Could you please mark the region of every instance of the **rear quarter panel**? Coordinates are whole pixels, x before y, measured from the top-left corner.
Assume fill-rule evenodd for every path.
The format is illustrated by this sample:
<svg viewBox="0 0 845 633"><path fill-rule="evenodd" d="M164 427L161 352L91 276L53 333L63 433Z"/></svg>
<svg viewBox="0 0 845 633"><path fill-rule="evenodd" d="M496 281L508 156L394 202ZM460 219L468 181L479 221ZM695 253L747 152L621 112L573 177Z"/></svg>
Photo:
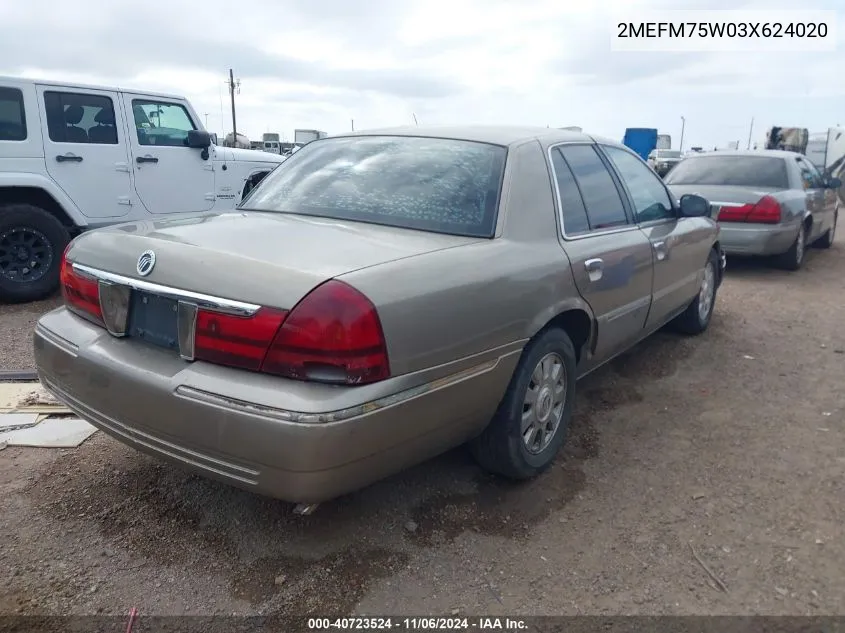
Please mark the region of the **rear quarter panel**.
<svg viewBox="0 0 845 633"><path fill-rule="evenodd" d="M377 306L387 341L392 373L396 375L442 366L444 376L455 369L446 365L458 361L477 362L522 348L529 339L560 312L575 308L582 309L592 316L576 289L568 260L557 239L557 228L549 173L540 143L531 141L509 151L497 226L501 236L487 241L412 257L353 272L340 277L365 293Z"/></svg>

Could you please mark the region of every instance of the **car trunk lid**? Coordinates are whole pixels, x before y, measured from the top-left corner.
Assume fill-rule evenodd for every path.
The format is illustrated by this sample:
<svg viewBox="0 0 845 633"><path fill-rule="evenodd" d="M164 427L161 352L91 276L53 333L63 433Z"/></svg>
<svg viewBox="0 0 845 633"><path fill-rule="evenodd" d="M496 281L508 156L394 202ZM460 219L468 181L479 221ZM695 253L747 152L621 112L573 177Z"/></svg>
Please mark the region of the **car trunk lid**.
<svg viewBox="0 0 845 633"><path fill-rule="evenodd" d="M223 214L130 223L85 234L72 245L68 253L69 260L99 270L151 284L271 307L290 309L313 288L324 281L352 271L430 252L476 242L481 239L291 214L252 212L235 212ZM142 276L137 270L139 258L146 250L155 253L155 263L148 275Z"/></svg>
<svg viewBox="0 0 845 633"><path fill-rule="evenodd" d="M774 194L782 190L777 188L729 186L721 185L669 185L669 189L677 199L686 194L693 194L701 196L708 200L711 206L711 216L715 220L723 207L738 207L748 204L755 204L765 196Z"/></svg>

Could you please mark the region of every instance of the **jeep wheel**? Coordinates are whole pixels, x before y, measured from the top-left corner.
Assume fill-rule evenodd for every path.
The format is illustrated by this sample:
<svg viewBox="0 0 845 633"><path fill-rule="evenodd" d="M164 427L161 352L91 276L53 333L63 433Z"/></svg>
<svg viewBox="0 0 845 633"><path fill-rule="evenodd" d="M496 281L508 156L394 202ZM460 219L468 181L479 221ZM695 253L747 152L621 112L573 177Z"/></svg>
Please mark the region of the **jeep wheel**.
<svg viewBox="0 0 845 633"><path fill-rule="evenodd" d="M58 289L61 258L64 250L70 239L67 229L51 214L39 207L28 204L0 205L0 302L19 303L46 298Z"/></svg>

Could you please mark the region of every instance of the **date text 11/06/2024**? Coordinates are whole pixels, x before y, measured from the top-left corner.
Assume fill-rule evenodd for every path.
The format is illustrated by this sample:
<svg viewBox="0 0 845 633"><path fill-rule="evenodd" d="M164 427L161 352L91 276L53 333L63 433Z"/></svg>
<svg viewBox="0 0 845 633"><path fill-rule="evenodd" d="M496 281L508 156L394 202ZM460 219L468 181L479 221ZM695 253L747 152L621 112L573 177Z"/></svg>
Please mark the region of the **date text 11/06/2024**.
<svg viewBox="0 0 845 633"><path fill-rule="evenodd" d="M309 618L307 622L308 631L359 630L386 630L397 629L402 630L437 631L464 630L513 632L527 630L527 623L519 618L497 617L348 617L346 618Z"/></svg>

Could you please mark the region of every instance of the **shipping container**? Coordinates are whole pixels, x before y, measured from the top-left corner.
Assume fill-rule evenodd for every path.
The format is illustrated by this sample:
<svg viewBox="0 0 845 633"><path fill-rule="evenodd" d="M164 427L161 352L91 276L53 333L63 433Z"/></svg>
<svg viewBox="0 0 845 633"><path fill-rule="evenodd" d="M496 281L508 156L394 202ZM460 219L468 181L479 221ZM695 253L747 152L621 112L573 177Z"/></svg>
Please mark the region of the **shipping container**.
<svg viewBox="0 0 845 633"><path fill-rule="evenodd" d="M657 148L658 130L649 128L627 128L623 140L623 144L632 150L646 161L651 151Z"/></svg>

